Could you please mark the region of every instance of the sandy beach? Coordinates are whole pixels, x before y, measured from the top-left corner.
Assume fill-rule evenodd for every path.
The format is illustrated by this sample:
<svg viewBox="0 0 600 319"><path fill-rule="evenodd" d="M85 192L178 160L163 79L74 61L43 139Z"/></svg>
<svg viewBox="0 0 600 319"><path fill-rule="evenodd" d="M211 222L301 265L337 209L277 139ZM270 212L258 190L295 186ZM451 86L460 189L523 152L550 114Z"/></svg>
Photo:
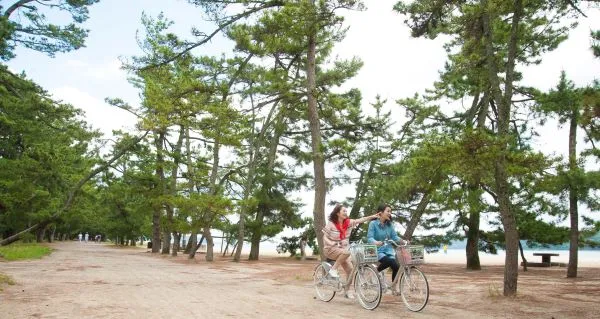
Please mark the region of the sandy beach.
<svg viewBox="0 0 600 319"><path fill-rule="evenodd" d="M581 267L577 279L565 279L566 268L532 268L519 274L519 292L516 298L501 298L503 266L485 264L483 271L467 271L462 264L437 262L438 254L429 255L427 264L422 267L428 277L431 295L428 306L420 313L410 313L396 296L385 295L380 307L373 311L363 310L356 301L338 297L327 303L315 299L311 279L315 261L301 261L285 257L263 257L261 261L235 263L220 257L213 263L204 262L204 255L198 255L196 260L189 260L184 256L174 257L151 254L141 247L120 248L102 244L66 242L50 244L55 250L51 255L40 260L15 262L0 262L0 272L10 275L18 284L4 287L4 291L0 293L0 318L226 318L230 317L247 318L304 318L308 316L319 316L329 318L523 318L596 318L600 301L600 267ZM448 262L450 253L439 258Z"/></svg>
<svg viewBox="0 0 600 319"><path fill-rule="evenodd" d="M448 249L445 254L442 248L438 252L430 253L426 253L425 258L427 263L444 264L466 264L466 255L464 249ZM541 257L532 255L539 252L549 253L555 253L560 256L552 257L552 262L568 264L569 254L568 250L525 249L524 254L528 262L541 262ZM600 250L580 250L578 254L578 263L579 267L600 267ZM503 250L498 250L498 254L491 254L479 252L479 255L482 265L503 265L505 256ZM278 254L276 250L276 243L266 241L261 244L260 252L261 256L278 257L284 257L288 254ZM248 254L250 250L250 244L245 244L242 250L243 254ZM215 250L220 250L221 246L219 240L215 240ZM307 248L307 254L312 254L311 248ZM519 262L523 261L519 253ZM205 244L202 249L205 250Z"/></svg>
<svg viewBox="0 0 600 319"><path fill-rule="evenodd" d="M425 257L428 263L445 264L466 264L466 257L464 249L449 249L446 254L441 250L436 253L426 254ZM543 250L538 251L534 250L524 252L525 258L530 262L541 262L541 257L532 255L536 252L553 253L559 254L560 255L552 258L552 262L568 264L569 252L565 250ZM578 263L579 267L600 267L600 251L582 250L578 254ZM503 251L500 251L497 255L489 254L480 252L479 256L482 265L503 265L505 256ZM523 261L519 254L519 262Z"/></svg>

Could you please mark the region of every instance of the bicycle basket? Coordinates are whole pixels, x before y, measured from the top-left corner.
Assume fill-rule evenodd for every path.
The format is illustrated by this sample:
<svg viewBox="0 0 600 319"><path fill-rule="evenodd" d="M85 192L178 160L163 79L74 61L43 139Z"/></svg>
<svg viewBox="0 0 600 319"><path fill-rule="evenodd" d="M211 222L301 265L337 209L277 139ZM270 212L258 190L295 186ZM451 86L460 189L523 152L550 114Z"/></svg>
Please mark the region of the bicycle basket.
<svg viewBox="0 0 600 319"><path fill-rule="evenodd" d="M396 252L398 261L403 265L424 264L424 245L409 245L407 246L400 246Z"/></svg>
<svg viewBox="0 0 600 319"><path fill-rule="evenodd" d="M378 261L377 245L362 244L358 244L350 247L350 251L352 260L355 265L367 263L374 263Z"/></svg>

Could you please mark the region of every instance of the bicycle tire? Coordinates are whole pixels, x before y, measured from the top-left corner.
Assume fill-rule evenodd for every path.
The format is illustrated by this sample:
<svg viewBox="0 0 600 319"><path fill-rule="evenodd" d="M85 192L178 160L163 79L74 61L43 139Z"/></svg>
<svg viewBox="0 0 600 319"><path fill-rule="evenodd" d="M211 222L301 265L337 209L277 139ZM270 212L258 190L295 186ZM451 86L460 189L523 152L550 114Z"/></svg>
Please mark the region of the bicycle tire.
<svg viewBox="0 0 600 319"><path fill-rule="evenodd" d="M401 295L401 298L408 309L414 312L419 312L427 305L429 297L429 288L427 279L424 273L420 269L415 266L410 266L405 268L399 281L399 291Z"/></svg>
<svg viewBox="0 0 600 319"><path fill-rule="evenodd" d="M354 279L354 288L356 293L356 297L363 308L369 310L373 310L377 308L381 302L383 293L382 290L382 286L378 272L372 265L360 265L356 273Z"/></svg>
<svg viewBox="0 0 600 319"><path fill-rule="evenodd" d="M315 289L318 300L319 299L322 301L327 302L331 301L335 297L336 291L326 282L327 272L325 268L324 268L322 264L318 264L315 268L313 275L313 282Z"/></svg>

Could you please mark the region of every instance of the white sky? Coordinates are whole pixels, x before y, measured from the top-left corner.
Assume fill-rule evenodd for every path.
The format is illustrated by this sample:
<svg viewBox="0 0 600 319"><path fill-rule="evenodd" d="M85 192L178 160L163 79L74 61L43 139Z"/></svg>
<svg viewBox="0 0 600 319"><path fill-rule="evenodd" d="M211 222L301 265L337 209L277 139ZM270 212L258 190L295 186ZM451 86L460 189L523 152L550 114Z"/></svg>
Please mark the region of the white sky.
<svg viewBox="0 0 600 319"><path fill-rule="evenodd" d="M137 30L141 29L140 18L143 10L152 17L164 10L167 18L176 21L172 31L181 36L187 36L192 25L201 26L201 12L183 0L103 0L90 9L90 18L85 26L90 29L87 47L67 54L59 54L53 59L39 53L23 49L17 49L17 57L7 63L13 71L24 71L28 76L55 96L85 111L88 123L108 134L114 129L131 128L136 121L129 113L113 108L104 102L105 97L119 97L131 104L138 105L140 101L137 90L128 83L126 73L120 70L119 57L127 57L140 54L135 38ZM440 40L412 39L402 17L392 11L395 0L365 1L368 8L366 12L348 12L346 23L351 26L345 40L336 47L334 53L341 58L360 57L365 65L356 78L349 81L346 86L359 88L363 93L363 104L372 103L377 94L388 100L387 108L396 108L394 101L431 87L447 57ZM548 89L557 83L561 70L565 70L569 78L582 87L600 76L600 60L591 56L589 30L600 30L600 13L596 12L580 20L580 25L558 49L546 55L543 64L526 68L523 82L541 89ZM546 152L566 153L566 134L557 134L557 127L549 126L542 130L543 134L537 145ZM202 49L204 53L214 55L231 50L231 45L217 38L209 47ZM353 184L333 190L327 197L327 201L353 196ZM313 192L299 192L305 204L305 215L312 216ZM330 166L327 172L328 177L334 173ZM306 169L312 172L312 166Z"/></svg>

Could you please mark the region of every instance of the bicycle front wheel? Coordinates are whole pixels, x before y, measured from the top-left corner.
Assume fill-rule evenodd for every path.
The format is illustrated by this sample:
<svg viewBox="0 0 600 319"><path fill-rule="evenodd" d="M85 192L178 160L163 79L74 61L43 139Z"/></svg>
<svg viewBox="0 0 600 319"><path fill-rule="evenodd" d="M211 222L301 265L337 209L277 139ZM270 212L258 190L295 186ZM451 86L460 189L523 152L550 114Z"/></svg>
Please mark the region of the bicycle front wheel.
<svg viewBox="0 0 600 319"><path fill-rule="evenodd" d="M327 278L327 273L328 271L324 268L322 264L318 264L315 269L313 275L313 281L316 292L317 297L321 300L327 302L331 301L335 297L336 291L329 281L332 280Z"/></svg>
<svg viewBox="0 0 600 319"><path fill-rule="evenodd" d="M382 298L382 285L377 270L373 267L369 265L360 265L354 278L354 286L357 296L356 296L362 307L368 310L373 310L379 306Z"/></svg>
<svg viewBox="0 0 600 319"><path fill-rule="evenodd" d="M429 296L429 290L427 278L421 270L414 266L406 267L399 281L401 298L409 310L416 312L421 311L427 304Z"/></svg>

